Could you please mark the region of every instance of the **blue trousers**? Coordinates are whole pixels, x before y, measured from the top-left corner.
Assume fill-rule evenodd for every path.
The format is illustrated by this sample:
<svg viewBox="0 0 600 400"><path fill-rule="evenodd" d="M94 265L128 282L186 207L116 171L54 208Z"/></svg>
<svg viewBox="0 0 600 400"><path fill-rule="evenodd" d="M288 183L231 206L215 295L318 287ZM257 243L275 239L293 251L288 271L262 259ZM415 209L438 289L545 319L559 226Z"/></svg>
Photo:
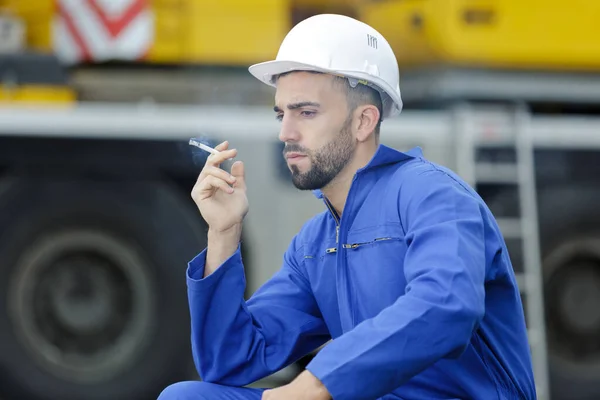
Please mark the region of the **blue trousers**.
<svg viewBox="0 0 600 400"><path fill-rule="evenodd" d="M216 384L199 381L185 381L176 383L165 388L159 396L157 400L260 400L265 389L258 389L250 388L221 386Z"/></svg>

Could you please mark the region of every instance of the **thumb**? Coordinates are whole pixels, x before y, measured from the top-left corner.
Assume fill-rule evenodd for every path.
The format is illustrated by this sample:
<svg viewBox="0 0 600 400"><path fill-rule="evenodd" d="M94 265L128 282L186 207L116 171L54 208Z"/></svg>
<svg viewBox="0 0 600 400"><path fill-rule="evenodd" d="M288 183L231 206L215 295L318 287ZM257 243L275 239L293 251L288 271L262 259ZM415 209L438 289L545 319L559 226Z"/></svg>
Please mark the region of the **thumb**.
<svg viewBox="0 0 600 400"><path fill-rule="evenodd" d="M234 162L231 168L231 175L235 177L236 181L233 185L234 188L237 188L246 189L245 174L245 169L244 165L242 161L238 161Z"/></svg>

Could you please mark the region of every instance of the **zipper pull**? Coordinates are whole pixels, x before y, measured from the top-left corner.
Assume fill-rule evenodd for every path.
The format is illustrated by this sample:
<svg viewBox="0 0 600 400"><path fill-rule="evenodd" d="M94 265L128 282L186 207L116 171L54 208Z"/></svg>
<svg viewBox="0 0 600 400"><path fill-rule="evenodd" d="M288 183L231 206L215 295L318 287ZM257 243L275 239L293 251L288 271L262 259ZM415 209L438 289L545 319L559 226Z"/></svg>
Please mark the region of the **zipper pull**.
<svg viewBox="0 0 600 400"><path fill-rule="evenodd" d="M338 244L339 238L339 225L336 225L336 244Z"/></svg>

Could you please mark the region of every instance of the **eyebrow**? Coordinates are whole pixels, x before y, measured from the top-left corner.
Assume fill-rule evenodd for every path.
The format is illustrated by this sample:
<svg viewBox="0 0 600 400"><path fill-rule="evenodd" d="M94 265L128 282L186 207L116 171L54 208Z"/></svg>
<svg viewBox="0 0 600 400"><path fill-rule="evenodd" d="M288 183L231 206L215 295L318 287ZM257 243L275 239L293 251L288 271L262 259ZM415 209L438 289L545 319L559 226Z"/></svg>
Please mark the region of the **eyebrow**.
<svg viewBox="0 0 600 400"><path fill-rule="evenodd" d="M292 110L304 107L320 107L320 104L315 102L314 102L307 101L303 102L294 103L287 105L287 109ZM272 109L276 112L281 112L282 110L277 106L276 106Z"/></svg>

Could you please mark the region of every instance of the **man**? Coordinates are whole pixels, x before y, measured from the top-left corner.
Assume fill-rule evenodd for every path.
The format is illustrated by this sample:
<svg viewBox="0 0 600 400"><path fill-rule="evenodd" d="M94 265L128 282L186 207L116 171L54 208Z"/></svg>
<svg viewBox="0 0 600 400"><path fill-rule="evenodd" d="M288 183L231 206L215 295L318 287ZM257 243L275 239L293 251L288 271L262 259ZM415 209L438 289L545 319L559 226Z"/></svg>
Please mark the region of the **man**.
<svg viewBox="0 0 600 400"><path fill-rule="evenodd" d="M234 162L230 174L218 168L219 164L237 154L226 142L217 147L221 154L210 156L191 194L209 227L207 248L190 262L187 274L194 360L203 382L182 382L166 388L159 399L283 399L287 400L354 399L532 399L536 397L521 300L507 251L493 216L478 195L451 171L425 160L418 149L403 153L379 144L379 129L382 119L401 111L397 61L387 41L371 27L348 17L321 14L299 23L284 39L276 60L249 68L253 75L276 88L275 113L281 124L279 139L286 143L284 153L296 188L312 191L325 202L326 210L306 223L284 252L282 268L245 303L244 298L245 280L239 246L243 219L248 210L243 162ZM266 391L241 387L275 372L327 342L296 380L282 387Z"/></svg>

